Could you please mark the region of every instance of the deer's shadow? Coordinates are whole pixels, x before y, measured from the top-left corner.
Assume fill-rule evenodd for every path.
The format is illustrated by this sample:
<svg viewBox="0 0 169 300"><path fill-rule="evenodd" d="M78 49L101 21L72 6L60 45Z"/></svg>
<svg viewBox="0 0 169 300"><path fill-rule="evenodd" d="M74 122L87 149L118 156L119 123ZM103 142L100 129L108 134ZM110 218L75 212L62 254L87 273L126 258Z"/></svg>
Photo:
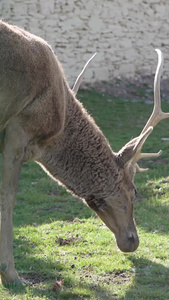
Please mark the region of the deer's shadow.
<svg viewBox="0 0 169 300"><path fill-rule="evenodd" d="M127 291L125 295L125 299L131 300L140 299L156 299L161 300L168 299L169 297L169 262L167 266L167 267L159 263L154 262L151 260L144 258L139 258L132 255L128 257L131 261L135 270L135 275L133 279L133 283Z"/></svg>

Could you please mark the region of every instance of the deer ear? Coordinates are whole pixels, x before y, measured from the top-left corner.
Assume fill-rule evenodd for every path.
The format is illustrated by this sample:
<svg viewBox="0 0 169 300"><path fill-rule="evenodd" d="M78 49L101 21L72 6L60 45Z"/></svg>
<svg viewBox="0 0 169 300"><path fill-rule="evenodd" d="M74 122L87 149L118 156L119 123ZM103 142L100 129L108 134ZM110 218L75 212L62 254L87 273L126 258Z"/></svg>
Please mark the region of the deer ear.
<svg viewBox="0 0 169 300"><path fill-rule="evenodd" d="M138 137L137 137L133 139L124 146L117 154L117 162L120 166L125 167L128 163L136 164L139 159L142 158L141 153L140 153L145 141L152 131L153 129L153 127L149 127L145 132Z"/></svg>
<svg viewBox="0 0 169 300"><path fill-rule="evenodd" d="M119 166L124 167L131 161L134 153L134 145L130 145L126 144L117 154L117 162Z"/></svg>

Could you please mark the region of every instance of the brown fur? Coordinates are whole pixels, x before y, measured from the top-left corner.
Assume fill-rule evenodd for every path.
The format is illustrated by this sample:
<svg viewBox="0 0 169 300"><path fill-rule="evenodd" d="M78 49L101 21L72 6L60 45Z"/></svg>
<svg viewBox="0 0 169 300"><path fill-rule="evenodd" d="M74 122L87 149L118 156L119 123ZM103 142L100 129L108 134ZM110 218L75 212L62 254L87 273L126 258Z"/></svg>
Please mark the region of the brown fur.
<svg viewBox="0 0 169 300"><path fill-rule="evenodd" d="M12 215L15 202L20 171L24 161L36 161L56 180L62 182L71 192L86 200L88 204L114 233L119 247L123 251L134 251L138 246L138 238L133 219L133 206L132 202L135 196L135 188L133 183L134 167L130 162L137 149L133 146L142 142L142 138L137 138L117 153L113 152L108 142L94 121L82 106L68 86L61 66L49 45L43 40L19 28L0 22L0 149L2 153L2 178L0 196L1 213L0 260L0 270L3 284L14 283L19 283L19 279L14 267L14 263L12 251Z"/></svg>

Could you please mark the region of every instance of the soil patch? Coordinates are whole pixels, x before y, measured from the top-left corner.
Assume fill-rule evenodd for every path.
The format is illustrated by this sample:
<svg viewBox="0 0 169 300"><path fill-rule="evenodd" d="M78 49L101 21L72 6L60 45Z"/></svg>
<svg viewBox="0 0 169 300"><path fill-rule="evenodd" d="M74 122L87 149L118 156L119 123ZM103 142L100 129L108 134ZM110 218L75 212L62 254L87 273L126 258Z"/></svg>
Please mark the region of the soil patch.
<svg viewBox="0 0 169 300"><path fill-rule="evenodd" d="M147 104L150 104L153 101L153 94L154 76L143 76L145 77L140 77L136 79L114 79L111 83L109 82L98 82L94 83L92 87L104 94L104 93L109 95L113 97L120 97L135 100L142 100L146 99L148 101ZM164 79L166 80L161 80L161 96L165 101L169 102L169 80ZM148 100L150 100L150 103L149 102Z"/></svg>

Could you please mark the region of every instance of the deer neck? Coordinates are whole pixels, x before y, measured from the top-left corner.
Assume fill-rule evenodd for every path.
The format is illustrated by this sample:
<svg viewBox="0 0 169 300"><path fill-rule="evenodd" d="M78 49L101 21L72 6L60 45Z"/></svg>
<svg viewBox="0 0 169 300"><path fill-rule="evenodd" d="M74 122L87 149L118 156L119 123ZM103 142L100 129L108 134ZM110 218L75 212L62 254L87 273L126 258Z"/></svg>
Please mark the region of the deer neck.
<svg viewBox="0 0 169 300"><path fill-rule="evenodd" d="M78 196L85 199L92 197L103 197L102 192L109 183L112 189L112 177L116 167L115 159L115 155L112 151L108 142L92 118L87 113L80 103L76 100L71 93L67 102L67 107L66 111L65 124L64 128L60 135L55 137L45 149L43 153L42 157L39 161L43 167L55 180L59 181L67 187L72 192Z"/></svg>

